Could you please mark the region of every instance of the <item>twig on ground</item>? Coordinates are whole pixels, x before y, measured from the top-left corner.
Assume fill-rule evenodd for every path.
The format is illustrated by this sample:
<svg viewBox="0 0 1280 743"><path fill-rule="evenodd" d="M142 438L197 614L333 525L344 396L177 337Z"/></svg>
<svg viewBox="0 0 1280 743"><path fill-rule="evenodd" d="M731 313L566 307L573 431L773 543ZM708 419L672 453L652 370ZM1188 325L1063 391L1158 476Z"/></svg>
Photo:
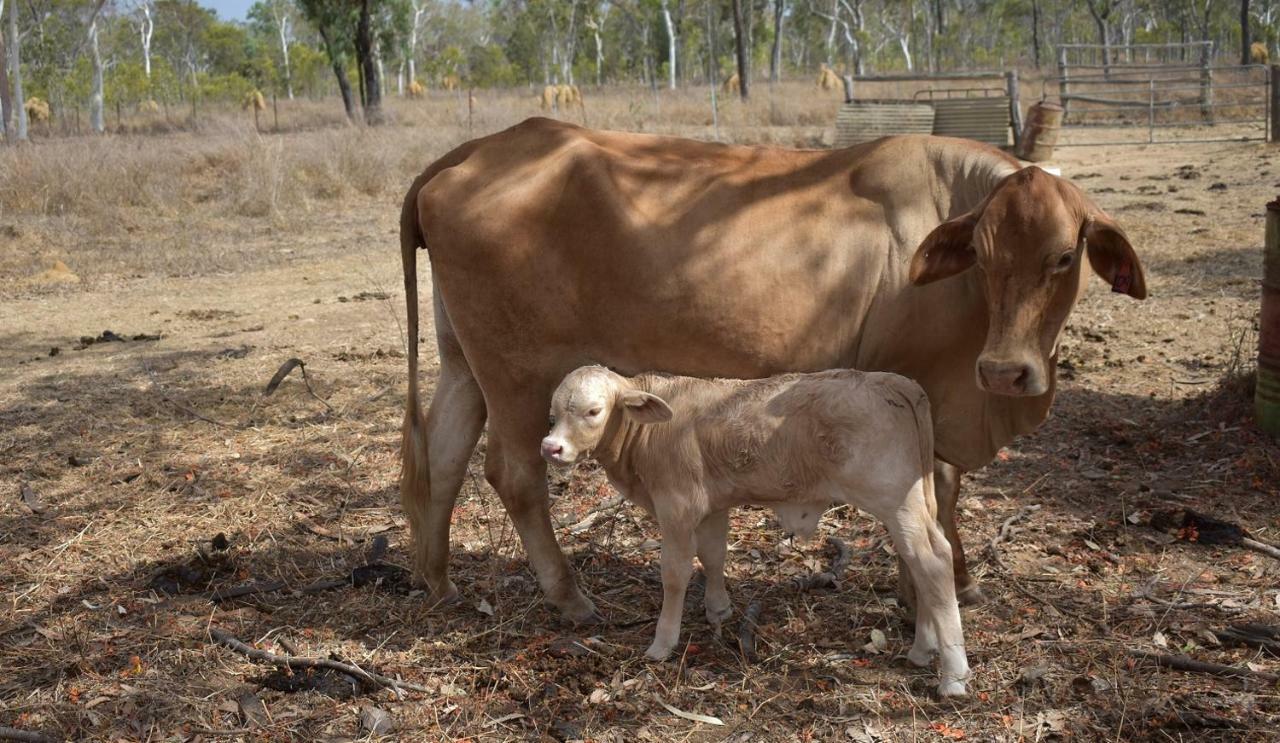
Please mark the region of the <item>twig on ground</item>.
<svg viewBox="0 0 1280 743"><path fill-rule="evenodd" d="M208 595L210 601L217 602L263 593L270 593L289 589L289 585L283 581L272 581L263 583L256 583L212 591ZM349 577L338 579L327 579L315 582L297 589L301 593L316 593L346 586L353 585L353 580Z"/></svg>
<svg viewBox="0 0 1280 743"><path fill-rule="evenodd" d="M1042 507L1038 504L1031 504L1021 508L1015 513L1003 521L996 534L992 539L988 546L993 558L996 562L1000 562L999 544L1007 540L1011 533L1013 526L1016 522L1037 511Z"/></svg>
<svg viewBox="0 0 1280 743"><path fill-rule="evenodd" d="M1267 555L1276 559L1280 559L1280 548L1246 537L1241 539L1241 546L1252 551Z"/></svg>
<svg viewBox="0 0 1280 743"><path fill-rule="evenodd" d="M569 533L575 535L580 534L590 529L599 519L623 506L625 502L624 496L618 495L608 499L595 508L588 512L586 516L578 522L566 527Z"/></svg>
<svg viewBox="0 0 1280 743"><path fill-rule="evenodd" d="M828 571L804 576L797 576L790 579L789 584L796 590L803 591L836 587L842 578L850 559L851 554L846 544L841 540L830 535L826 540L827 544L835 548L836 554Z"/></svg>
<svg viewBox="0 0 1280 743"><path fill-rule="evenodd" d="M755 633L762 610L762 603L758 600L752 600L745 610L739 627L738 638L740 652L746 662L752 664L758 662L758 655L756 649L756 637Z"/></svg>
<svg viewBox="0 0 1280 743"><path fill-rule="evenodd" d="M326 400L318 395L311 386L304 362L298 358L294 357L287 360L281 365L266 387L263 394L264 397L271 396L278 387L294 368L299 368L309 395L324 405L330 412L334 411L332 405Z"/></svg>
<svg viewBox="0 0 1280 743"><path fill-rule="evenodd" d="M0 726L0 740L24 741L31 743L52 743L55 739L42 733L31 731L26 731L8 727Z"/></svg>
<svg viewBox="0 0 1280 743"><path fill-rule="evenodd" d="M1213 630L1213 634L1223 643L1240 644L1265 650L1274 655L1280 656L1280 628L1272 627L1256 623L1244 623L1234 625L1224 630Z"/></svg>
<svg viewBox="0 0 1280 743"><path fill-rule="evenodd" d="M290 670L301 670L321 668L327 668L370 684L399 691L407 690L427 693L428 689L422 686L401 681L367 671L353 665L333 660L279 655L255 648L245 643L229 633L216 627L209 627L209 635L215 642L255 660Z"/></svg>
<svg viewBox="0 0 1280 743"><path fill-rule="evenodd" d="M1231 677L1251 679L1260 679L1272 682L1280 681L1280 674L1266 672L1196 660L1184 655L1171 655L1152 653L1139 650L1130 650L1130 655L1136 658L1154 661L1158 665L1175 670L1198 673L1203 673L1223 677Z"/></svg>

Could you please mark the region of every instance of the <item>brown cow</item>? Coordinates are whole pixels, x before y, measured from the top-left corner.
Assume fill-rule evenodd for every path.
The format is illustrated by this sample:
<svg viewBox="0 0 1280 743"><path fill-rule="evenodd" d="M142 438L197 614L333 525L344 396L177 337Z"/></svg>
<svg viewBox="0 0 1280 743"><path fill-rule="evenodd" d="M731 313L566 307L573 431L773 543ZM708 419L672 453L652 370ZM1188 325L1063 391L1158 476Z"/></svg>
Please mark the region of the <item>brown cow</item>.
<svg viewBox="0 0 1280 743"><path fill-rule="evenodd" d="M919 382L930 398L934 420L939 519L953 548L957 586L963 599L979 595L967 572L953 518L960 471L981 467L1016 436L1034 430L1046 417L1054 394L1057 339L1092 267L1114 290L1145 298L1143 270L1122 230L1071 183L972 141L922 136L893 137L835 151L796 151L705 143L666 137L595 131L545 119L534 119L463 145L431 165L412 185L403 204L401 235L409 319L409 386L403 442L402 500L414 535L414 564L437 602L457 595L447 575L449 522L470 454L488 418L486 474L511 516L547 599L574 621L595 616L555 540L549 517L544 463L539 454L551 392L566 372L586 363L602 363L629 375L651 368L689 376L756 378L783 372L846 368L897 372ZM416 248L426 246L430 258L440 377L425 418L418 393Z"/></svg>
<svg viewBox="0 0 1280 743"><path fill-rule="evenodd" d="M645 656L664 661L678 643L686 589L695 552L706 574L705 614L716 628L732 613L723 570L731 508L747 504L774 508L784 529L807 539L833 500L870 512L884 523L919 592L915 641L907 657L914 665L929 667L936 652L940 657L939 696L963 696L969 672L952 572L952 551L936 519L931 425L928 400L919 385L896 374L844 370L782 375L759 380L710 380L654 374L626 378L598 365L573 370L553 393L551 408L552 431L541 442L542 457L555 466L569 466L589 455L602 464L613 486L656 518L662 535L661 568L664 597L654 639Z"/></svg>

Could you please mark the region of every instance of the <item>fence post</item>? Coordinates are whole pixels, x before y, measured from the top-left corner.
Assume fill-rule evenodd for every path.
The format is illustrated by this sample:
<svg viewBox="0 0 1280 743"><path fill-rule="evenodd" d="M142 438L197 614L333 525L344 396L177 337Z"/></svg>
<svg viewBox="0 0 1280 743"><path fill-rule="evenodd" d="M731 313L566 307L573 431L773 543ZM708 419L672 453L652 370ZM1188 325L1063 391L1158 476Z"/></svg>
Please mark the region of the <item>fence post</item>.
<svg viewBox="0 0 1280 743"><path fill-rule="evenodd" d="M1149 126L1148 139L1149 144L1154 142L1155 114L1155 79L1149 81L1149 113L1148 122Z"/></svg>
<svg viewBox="0 0 1280 743"><path fill-rule="evenodd" d="M1010 121L1013 133L1012 141L1016 152L1020 144L1022 128L1022 116L1020 106L1020 99L1019 82L1017 70L1013 69L1005 72L1007 90L1010 101Z"/></svg>
<svg viewBox="0 0 1280 743"><path fill-rule="evenodd" d="M854 99L854 81L852 75L844 75L842 78L846 103L851 103Z"/></svg>
<svg viewBox="0 0 1280 743"><path fill-rule="evenodd" d="M1268 72L1270 95L1269 94L1270 143L1280 143L1280 65L1269 65Z"/></svg>
<svg viewBox="0 0 1280 743"><path fill-rule="evenodd" d="M1201 46L1200 100L1203 119L1212 125L1213 117L1212 73L1210 66L1214 43L1210 41Z"/></svg>
<svg viewBox="0 0 1280 743"><path fill-rule="evenodd" d="M1063 110L1063 123L1065 124L1067 120L1069 109L1069 74L1067 60L1067 49L1061 46L1058 51L1059 88L1060 100Z"/></svg>

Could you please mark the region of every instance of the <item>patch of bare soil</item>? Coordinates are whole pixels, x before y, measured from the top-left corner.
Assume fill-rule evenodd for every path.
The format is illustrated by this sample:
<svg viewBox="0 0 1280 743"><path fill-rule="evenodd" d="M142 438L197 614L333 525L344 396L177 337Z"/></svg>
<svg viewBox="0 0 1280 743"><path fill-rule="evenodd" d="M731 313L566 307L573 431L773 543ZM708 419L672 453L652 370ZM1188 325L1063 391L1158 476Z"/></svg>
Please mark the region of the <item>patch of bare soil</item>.
<svg viewBox="0 0 1280 743"><path fill-rule="evenodd" d="M894 599L896 563L881 526L844 508L830 512L810 545L787 542L762 511L736 514L728 570L737 616L714 638L693 588L679 659L657 665L643 659L661 599L655 528L634 507L608 505L612 493L599 472L587 466L553 479L553 514L562 544L608 621L586 629L566 627L544 606L509 521L482 477L483 441L455 513L453 570L463 602L434 611L404 577L407 531L397 500L399 430L404 386L396 198L369 199L274 232L261 248L277 257L231 273L94 276L92 267L71 266L87 280L50 289L5 282L0 337L0 545L0 724L72 739L335 739L374 735L408 739L537 740L1265 740L1280 722L1275 643L1241 625L1280 626L1280 561L1237 546L1204 544L1195 530L1151 527L1155 515L1186 508L1235 523L1261 542L1280 543L1280 449L1251 426L1248 378L1258 304L1263 205L1272 195L1277 153L1260 145L1067 149L1057 162L1122 222L1144 260L1152 297L1141 304L1094 286L1073 317L1062 346L1060 396L1049 423L967 478L961 525L970 562L990 600L963 613L973 675L970 698L956 703L932 699L933 674L905 664L911 634ZM215 629L264 652L355 666L355 671L269 665L215 640ZM849 546L851 566L834 587L803 589L804 577L831 565L830 535ZM753 664L738 652L738 619L753 602L760 606ZM1164 667L1157 654L1229 666L1235 676ZM268 379L294 356L305 362L306 379L295 369L267 396ZM121 337L150 333L159 339L78 343L109 328ZM424 347L429 389L434 349Z"/></svg>

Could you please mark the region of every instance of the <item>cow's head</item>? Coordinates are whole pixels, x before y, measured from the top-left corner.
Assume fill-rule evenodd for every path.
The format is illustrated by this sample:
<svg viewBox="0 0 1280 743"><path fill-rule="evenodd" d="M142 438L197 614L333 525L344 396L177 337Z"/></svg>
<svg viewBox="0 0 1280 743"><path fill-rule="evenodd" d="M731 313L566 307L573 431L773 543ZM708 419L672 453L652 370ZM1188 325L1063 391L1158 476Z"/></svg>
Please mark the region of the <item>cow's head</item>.
<svg viewBox="0 0 1280 743"><path fill-rule="evenodd" d="M910 265L910 279L916 286L943 279L977 265L986 299L989 321L985 343L976 364L978 386L991 393L1015 396L1039 396L1048 390L1051 358L1067 318L1083 288L1082 264L1085 252L1092 269L1116 290L1141 300L1147 296L1142 266L1122 229L1075 186L1032 165L1003 179L975 210L935 227L918 248Z"/></svg>
<svg viewBox="0 0 1280 743"><path fill-rule="evenodd" d="M541 443L543 458L553 465L567 466L593 451L609 431L616 431L624 416L635 423L646 424L670 420L673 414L667 403L659 397L636 387L631 380L600 366L585 366L570 372L553 393L549 422L552 429Z"/></svg>

